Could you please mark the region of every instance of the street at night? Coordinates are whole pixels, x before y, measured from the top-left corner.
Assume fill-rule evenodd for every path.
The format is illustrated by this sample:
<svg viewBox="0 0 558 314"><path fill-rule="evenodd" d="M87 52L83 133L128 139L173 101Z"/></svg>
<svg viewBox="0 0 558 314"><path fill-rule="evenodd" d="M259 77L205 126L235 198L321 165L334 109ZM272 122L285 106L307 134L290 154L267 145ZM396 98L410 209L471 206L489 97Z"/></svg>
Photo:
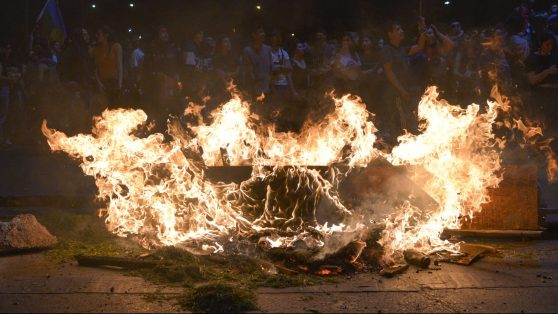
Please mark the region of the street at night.
<svg viewBox="0 0 558 314"><path fill-rule="evenodd" d="M0 2L0 225L0 311L4 313L72 312L331 313L493 313L558 312L558 154L558 3L550 0L425 0L393 1L243 0L167 1L137 0L24 0Z"/></svg>

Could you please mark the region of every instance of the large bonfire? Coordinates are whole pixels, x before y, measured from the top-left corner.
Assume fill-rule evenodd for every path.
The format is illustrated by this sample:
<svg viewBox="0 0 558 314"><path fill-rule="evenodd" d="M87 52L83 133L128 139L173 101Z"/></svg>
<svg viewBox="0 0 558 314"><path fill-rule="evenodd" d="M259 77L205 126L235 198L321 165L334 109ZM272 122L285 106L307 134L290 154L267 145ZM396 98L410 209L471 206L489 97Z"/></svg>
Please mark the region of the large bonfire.
<svg viewBox="0 0 558 314"><path fill-rule="evenodd" d="M378 242L383 248L382 264L391 265L401 263L405 249L415 249L427 254L439 250L456 250L456 245L441 239L443 229L460 227L460 217L472 217L488 200L488 189L497 187L502 178L501 153L506 141L494 135L495 126L502 123L501 114L511 111L507 100L497 95L483 107L475 104L462 108L438 99L436 88L427 89L418 106L418 117L421 122L418 136L408 133L398 138L398 143L389 153L375 148L377 130L372 122L373 116L359 98L347 95L340 98L332 97L335 105L333 111L317 122L307 122L299 133L278 132L273 125L264 125L237 93L232 93L232 99L212 112L208 124L200 114L198 106L190 104L183 114L189 119L170 119L168 126L169 141L163 134L139 135L148 132L148 116L141 110L121 109L104 111L100 117L95 117L92 134L68 137L65 133L48 128L45 121L42 129L52 150L64 152L81 161L82 172L93 177L98 188L98 197L108 205L100 211L110 231L122 236L135 235L145 247L194 243L207 250L220 251L226 242L261 235L260 239L269 247L289 247L301 242L318 251L356 239L369 229L381 226L383 231ZM435 202L434 206L423 207L412 202L413 195L386 211L373 211L361 206L346 206L337 189L350 174L379 159L386 160L394 166L405 166L409 175ZM205 177L208 166L252 165L251 178L241 183L214 182ZM516 127L529 138L540 133L540 129L526 127L522 120L505 120L505 124Z"/></svg>

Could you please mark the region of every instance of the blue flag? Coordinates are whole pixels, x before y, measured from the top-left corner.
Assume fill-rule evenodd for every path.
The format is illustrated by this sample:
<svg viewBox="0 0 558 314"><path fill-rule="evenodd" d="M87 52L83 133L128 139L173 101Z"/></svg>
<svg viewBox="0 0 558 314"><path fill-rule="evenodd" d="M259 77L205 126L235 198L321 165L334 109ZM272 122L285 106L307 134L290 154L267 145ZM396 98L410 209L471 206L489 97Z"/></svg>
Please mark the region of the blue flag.
<svg viewBox="0 0 558 314"><path fill-rule="evenodd" d="M38 29L40 33L46 35L50 41L56 41L62 44L67 36L67 32L65 26L60 9L59 8L57 0L47 0L37 19L36 24Z"/></svg>

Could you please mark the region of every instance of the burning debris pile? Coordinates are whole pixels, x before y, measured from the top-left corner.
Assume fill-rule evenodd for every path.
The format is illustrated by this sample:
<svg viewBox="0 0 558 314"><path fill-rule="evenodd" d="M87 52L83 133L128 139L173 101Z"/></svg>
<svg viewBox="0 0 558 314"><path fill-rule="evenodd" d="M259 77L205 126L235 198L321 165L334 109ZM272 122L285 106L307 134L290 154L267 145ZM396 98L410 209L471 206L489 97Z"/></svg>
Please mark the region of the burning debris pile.
<svg viewBox="0 0 558 314"><path fill-rule="evenodd" d="M505 145L504 138L496 137L494 130L503 124L501 114L511 111L507 101L500 96L483 107L473 104L464 109L438 99L436 88L428 88L419 105L420 135L405 134L389 153L374 147L377 137L372 115L358 97L346 96L334 98L334 110L318 122L307 122L299 134L277 132L273 125L265 125L250 110L250 105L234 92L232 99L214 111L209 122L204 121L199 106L190 105L180 119L170 119L168 128L169 140L162 134L139 135L150 132L147 117L143 111L126 109L108 110L95 119L92 134L69 137L48 127L45 122L42 129L53 151L63 151L80 161L83 172L94 178L99 191L98 197L108 205L99 211L109 230L121 236L136 236L145 247L177 245L213 252L237 253L250 251L244 244L249 243L269 256L283 251L294 264L301 255L300 265L318 265L313 271L334 273L338 270L319 261L331 258L356 267L372 257L386 267L403 264L410 253L421 255L441 251L458 252L458 245L441 239L444 228L459 228L461 217L472 217L488 200L487 189L497 187L501 179L501 152ZM211 167L232 167L245 165L252 167L249 178L240 182L226 182L206 175ZM517 127L521 121L504 120L508 125ZM521 123L525 136L534 130Z"/></svg>

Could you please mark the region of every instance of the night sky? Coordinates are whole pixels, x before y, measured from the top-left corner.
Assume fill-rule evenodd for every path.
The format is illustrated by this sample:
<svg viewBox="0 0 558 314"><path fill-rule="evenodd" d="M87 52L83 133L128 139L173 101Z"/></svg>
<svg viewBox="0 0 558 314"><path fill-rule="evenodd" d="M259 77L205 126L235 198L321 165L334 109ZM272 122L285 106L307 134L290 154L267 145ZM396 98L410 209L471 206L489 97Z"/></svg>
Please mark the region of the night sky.
<svg viewBox="0 0 558 314"><path fill-rule="evenodd" d="M303 38L319 27L333 34L348 30L358 30L380 24L387 19L396 19L405 24L414 25L418 11L419 0L392 0L388 1L354 0L335 1L331 0L204 0L200 1L166 0L58 0L68 30L78 26L83 26L92 31L99 25L108 24L121 34L125 34L129 28L133 29L134 34L148 36L161 23L168 25L174 37L184 37L189 29L198 26L215 35L224 32L244 32L255 24L260 24L270 28L278 27L289 33L294 32ZM423 0L423 14L429 23L435 23L442 27L455 19L461 20L465 27L490 25L503 21L513 8L523 1L517 0L452 0L449 5L444 5L444 0ZM1 40L16 43L31 29L45 0L0 0ZM545 9L557 1L545 0L530 1L535 9ZM257 4L261 6L261 10L256 9Z"/></svg>

